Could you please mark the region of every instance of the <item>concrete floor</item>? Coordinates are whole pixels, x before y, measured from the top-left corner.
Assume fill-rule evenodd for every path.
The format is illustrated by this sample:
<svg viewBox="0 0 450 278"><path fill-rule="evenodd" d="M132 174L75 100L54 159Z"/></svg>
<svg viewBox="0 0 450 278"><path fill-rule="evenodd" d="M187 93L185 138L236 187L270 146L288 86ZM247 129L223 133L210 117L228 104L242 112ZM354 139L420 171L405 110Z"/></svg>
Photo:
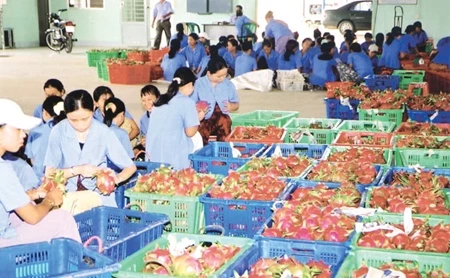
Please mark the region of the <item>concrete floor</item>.
<svg viewBox="0 0 450 278"><path fill-rule="evenodd" d="M47 48L19 49L0 51L0 98L9 98L19 103L26 113L32 113L35 107L44 100L43 85L48 78L56 78L62 81L67 92L77 89L84 89L92 93L96 87L102 85L109 86L117 96L125 102L128 111L138 120L143 112L140 100L140 90L143 85L121 85L111 84L97 78L96 68L87 66L86 50L90 49L75 46L72 54L68 54L64 52L56 53ZM282 92L277 90L267 93L245 90L239 90L239 96L241 101L239 113L243 113L259 109L274 110L298 111L300 117L325 117L326 113L323 100L325 92L310 91L300 92ZM167 85L161 84L156 84L162 93L167 90Z"/></svg>

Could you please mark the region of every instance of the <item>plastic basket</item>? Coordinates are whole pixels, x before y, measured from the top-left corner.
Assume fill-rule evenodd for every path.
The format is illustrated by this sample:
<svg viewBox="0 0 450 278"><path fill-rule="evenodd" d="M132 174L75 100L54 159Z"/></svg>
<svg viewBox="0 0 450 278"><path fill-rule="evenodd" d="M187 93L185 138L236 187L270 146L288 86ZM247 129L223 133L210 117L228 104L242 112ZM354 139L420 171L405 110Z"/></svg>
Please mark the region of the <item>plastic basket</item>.
<svg viewBox="0 0 450 278"><path fill-rule="evenodd" d="M135 65L131 66L127 65L112 64L108 65L109 79L112 84L142 84L150 82L150 66L146 64L142 65Z"/></svg>
<svg viewBox="0 0 450 278"><path fill-rule="evenodd" d="M112 273L118 270L119 265L109 258L85 248L79 243L72 239L54 239L50 242L43 242L31 244L18 245L4 248L0 248L0 255L2 259L0 262L1 276L6 277L28 278L41 277L111 277Z"/></svg>
<svg viewBox="0 0 450 278"><path fill-rule="evenodd" d="M407 129L409 125L413 124L417 124L422 125L422 123L402 123L402 125L396 129L394 133L397 135L415 135L415 133L408 132L407 133L405 129ZM439 124L433 124L433 126L440 128L438 129L446 130L447 134L450 134L450 124L441 124L437 123ZM445 136L446 134L444 133L440 133L442 134L436 134L436 136ZM425 134L431 136L435 136L434 134ZM429 124L424 124L427 125Z"/></svg>
<svg viewBox="0 0 450 278"><path fill-rule="evenodd" d="M364 147L360 147L338 146L331 146L326 149L326 150L321 160L328 160L329 156L334 153L337 152L342 152L352 148L364 149ZM393 153L391 149L384 149L383 152L383 156L386 162L385 164L376 164L386 168L387 168L391 166L393 161Z"/></svg>
<svg viewBox="0 0 450 278"><path fill-rule="evenodd" d="M174 237L178 242L186 238L195 241L195 245L202 243L210 244L217 243L221 244L221 245L236 246L241 248L239 252L219 269L210 277L229 277L222 274L227 268L231 264L239 257L246 253L246 251L252 247L254 243L254 241L250 239L240 238L233 238L224 236L202 235L171 233L167 233L160 238L146 246L138 252L129 257L121 263L119 271L116 275L119 277L137 278L152 277L175 277L173 276L165 276L141 273L144 267L144 260L145 254L158 248L163 249L167 249L169 245L168 236Z"/></svg>
<svg viewBox="0 0 450 278"><path fill-rule="evenodd" d="M391 167L384 175L380 181L380 185L384 185L382 184L388 185L392 183L394 173L400 172L415 173L418 171L414 169L407 167ZM442 169L425 169L425 171L430 171L434 173L434 175L439 176L444 176L448 178L450 181L450 170Z"/></svg>
<svg viewBox="0 0 450 278"><path fill-rule="evenodd" d="M244 114L237 114L232 117L232 123L233 127L242 126L264 126L273 125L278 127L282 127L291 119L297 117L299 113L294 111L283 111L261 110L257 110Z"/></svg>
<svg viewBox="0 0 450 278"><path fill-rule="evenodd" d="M444 272L449 273L450 271L450 256L426 253L428 254L422 254L418 253L410 254L404 252L393 250L359 250L352 250L342 264L336 276L340 278L353 278L353 272L363 266L373 267L377 268L386 263L395 263L404 262L408 265L418 267L420 272L428 272L437 269L442 268Z"/></svg>
<svg viewBox="0 0 450 278"><path fill-rule="evenodd" d="M332 144L334 146L358 146L365 147L386 148L392 148L391 141L393 136L391 133L373 132L346 132L342 131L344 132L339 132L335 140ZM373 139L376 144L363 144L361 140L365 139ZM350 139L352 143L346 143Z"/></svg>
<svg viewBox="0 0 450 278"><path fill-rule="evenodd" d="M361 101L357 100L349 100L348 102L348 106L345 102L341 102L341 100L337 99L331 99L327 98L325 99L324 99L326 106L326 110L327 118L333 119L352 120L358 120L359 116L358 115L358 111L357 109Z"/></svg>
<svg viewBox="0 0 450 278"><path fill-rule="evenodd" d="M243 165L253 157L259 157L268 145L261 144L233 143L233 147L239 150L242 155L249 155L245 158L234 158L232 152L232 148L230 143L222 142L211 142L206 146L192 154L189 155L189 159L191 160L193 168L199 173L207 173L224 175L224 176L228 175L229 170L235 170Z"/></svg>
<svg viewBox="0 0 450 278"><path fill-rule="evenodd" d="M233 138L233 137L236 132L240 132L244 127L240 126L236 126L232 131L229 136L226 137L225 141L228 142L234 142L249 143L253 143L266 144L270 145L278 143L283 143L284 139L286 135L286 131L285 129L283 133L280 138L281 139L275 140L266 140L246 139L239 139Z"/></svg>
<svg viewBox="0 0 450 278"><path fill-rule="evenodd" d="M399 88L400 82L400 76L392 75L371 75L369 76L364 78L366 86L372 91L379 90L393 89L395 90Z"/></svg>
<svg viewBox="0 0 450 278"><path fill-rule="evenodd" d="M400 126L402 122L403 118L404 108L400 109L362 109L358 108L359 116L359 120L366 121L374 121L389 122L393 122L397 125L395 126Z"/></svg>
<svg viewBox="0 0 450 278"><path fill-rule="evenodd" d="M133 51L131 51L127 53L127 59L139 62L148 62L149 60L149 52L147 51L137 51L139 52Z"/></svg>
<svg viewBox="0 0 450 278"><path fill-rule="evenodd" d="M227 277L234 277L235 270L241 276L245 271L250 270L251 266L257 262L260 258L279 258L285 255L292 257L301 263L307 263L312 260L315 261L321 261L331 266L332 274L336 274L340 266L347 254L347 248L340 246L331 246L318 243L296 242L291 242L272 240L263 240L258 242L254 245L241 256L238 257L235 262L229 263L227 269L222 273Z"/></svg>
<svg viewBox="0 0 450 278"><path fill-rule="evenodd" d="M282 79L284 80L277 81L277 87L282 91L296 92L303 91L304 85L304 80L288 79Z"/></svg>
<svg viewBox="0 0 450 278"><path fill-rule="evenodd" d="M107 207L98 207L74 216L76 221L81 238L84 243L94 236L99 237L102 241L103 249L99 251L112 259L120 262L130 255L142 248L150 242L160 237L163 232L163 226L169 222L169 216L159 213L148 213L137 211ZM98 250L98 245L92 245L92 247Z"/></svg>
<svg viewBox="0 0 450 278"><path fill-rule="evenodd" d="M395 158L395 166L410 166L419 165L423 167L430 168L450 168L450 150L446 149L430 149L408 148L399 148L395 146L397 139L406 136L398 135L393 138L392 142ZM449 139L450 137L440 136L432 136L441 141Z"/></svg>
<svg viewBox="0 0 450 278"><path fill-rule="evenodd" d="M98 61L103 60L109 58L118 58L119 56L119 52L117 51L111 51L93 52L87 51L88 66L91 67L96 67Z"/></svg>
<svg viewBox="0 0 450 278"><path fill-rule="evenodd" d="M295 155L305 156L316 159L320 159L323 155L323 154L327 147L327 145L302 144L274 144L265 150L262 156L265 157L271 157L277 148L280 148L283 157L286 157L292 154Z"/></svg>
<svg viewBox="0 0 450 278"><path fill-rule="evenodd" d="M400 76L400 83L399 88L405 90L407 90L410 83L415 82L423 82L424 80L425 75L425 71L421 70L414 71L408 70L394 70L393 75L394 76Z"/></svg>
<svg viewBox="0 0 450 278"><path fill-rule="evenodd" d="M413 110L407 109L408 118L413 121L420 122L442 123L450 123L450 112L444 111L427 111Z"/></svg>
<svg viewBox="0 0 450 278"><path fill-rule="evenodd" d="M285 143L298 143L321 144L331 144L334 139L336 135L336 128L341 121L338 119L315 119L297 118L293 118L283 127L287 129L286 130ZM325 126L329 126L331 129L315 129L301 126L307 126L311 123L320 123ZM294 138L294 134L296 134L300 137Z"/></svg>
<svg viewBox="0 0 450 278"><path fill-rule="evenodd" d="M108 68L105 63L105 60L101 60L97 61L97 73L99 78L106 81L109 81L109 77Z"/></svg>
<svg viewBox="0 0 450 278"><path fill-rule="evenodd" d="M337 128L338 132L345 131L357 131L380 132L393 132L395 128L396 124L392 122L370 121L362 121L348 120L344 120Z"/></svg>
<svg viewBox="0 0 450 278"><path fill-rule="evenodd" d="M304 186L309 187L313 187L319 182L325 185L330 188L336 188L341 186L341 183L337 182L325 182L318 180L309 180L307 177L309 173L313 170L314 166L313 164L307 171L304 176L304 180L301 181ZM355 185L357 189L360 193L364 193L364 191L368 188L373 186L377 186L382 177L384 172L383 168L379 165L375 165L374 167L375 167L377 174L373 182L369 184L358 184L358 183Z"/></svg>

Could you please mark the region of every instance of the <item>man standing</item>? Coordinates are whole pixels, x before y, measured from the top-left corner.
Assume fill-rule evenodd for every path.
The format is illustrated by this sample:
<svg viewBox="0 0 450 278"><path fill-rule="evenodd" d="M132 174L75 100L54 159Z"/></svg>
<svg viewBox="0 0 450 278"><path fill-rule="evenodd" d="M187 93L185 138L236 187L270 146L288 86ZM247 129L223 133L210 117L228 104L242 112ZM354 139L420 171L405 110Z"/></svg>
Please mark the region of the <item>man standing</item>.
<svg viewBox="0 0 450 278"><path fill-rule="evenodd" d="M157 33L156 38L154 44L153 50L158 50L160 47L161 40L163 29L166 37L168 45L171 37L171 28L170 17L174 12L170 3L170 2L164 0L160 0L155 6L153 13L153 17L152 28L154 28L155 22L157 22L156 29Z"/></svg>
<svg viewBox="0 0 450 278"><path fill-rule="evenodd" d="M236 14L239 11L243 12L241 11L243 11L243 7L240 5L236 5L235 10L235 14L233 14L230 18L230 24L235 24L235 21L237 17Z"/></svg>

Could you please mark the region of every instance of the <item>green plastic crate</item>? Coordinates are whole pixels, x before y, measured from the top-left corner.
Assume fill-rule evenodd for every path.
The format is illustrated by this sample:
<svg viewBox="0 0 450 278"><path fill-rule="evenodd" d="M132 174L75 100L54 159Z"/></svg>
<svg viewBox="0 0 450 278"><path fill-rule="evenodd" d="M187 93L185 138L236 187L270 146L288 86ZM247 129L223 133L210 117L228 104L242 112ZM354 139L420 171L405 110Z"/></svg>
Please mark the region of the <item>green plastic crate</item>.
<svg viewBox="0 0 450 278"><path fill-rule="evenodd" d="M105 62L105 59L104 59L97 61L97 73L99 78L106 81L109 81L109 75L108 68Z"/></svg>
<svg viewBox="0 0 450 278"><path fill-rule="evenodd" d="M343 131L359 131L382 132L393 132L396 126L396 123L392 122L372 121L364 121L348 120L344 120L337 128L338 132Z"/></svg>
<svg viewBox="0 0 450 278"><path fill-rule="evenodd" d="M299 112L289 111L283 111L261 110L257 110L244 114L238 114L232 115L232 127L241 126L264 126L273 125L279 127L283 127L289 120L298 116Z"/></svg>
<svg viewBox="0 0 450 278"><path fill-rule="evenodd" d="M158 248L166 249L169 245L168 238L169 234L176 237L177 241L181 241L184 237L195 241L196 244L203 242L219 243L223 245L232 245L241 247L241 249L233 258L228 261L211 276L209 277L220 277L224 271L250 248L251 248L254 242L252 239L222 236L181 234L173 233L168 233L154 241L139 251L130 256L122 262L119 271L112 276L116 277L141 278L148 277L174 277L172 276L162 276L142 273L142 269L144 268L144 258L146 253L155 249Z"/></svg>
<svg viewBox="0 0 450 278"><path fill-rule="evenodd" d="M359 116L359 120L362 121L372 121L391 122L395 123L395 127L397 127L401 125L403 117L404 110L404 106L402 109L362 109L358 108Z"/></svg>
<svg viewBox="0 0 450 278"><path fill-rule="evenodd" d="M420 254L420 253L409 254L404 252L393 250L352 250L344 261L335 277L344 278L352 278L353 271L364 265L377 268L386 263L400 263L405 262L412 267L415 263L420 272L426 271L426 272L441 268L448 274L450 274L450 256L427 253Z"/></svg>
<svg viewBox="0 0 450 278"><path fill-rule="evenodd" d="M105 51L93 52L87 51L88 65L90 67L95 67L97 66L97 62L103 59L112 58L118 58L119 56L119 52L117 51Z"/></svg>
<svg viewBox="0 0 450 278"><path fill-rule="evenodd" d="M284 139L284 143L295 143L318 144L331 144L335 138L337 133L337 127L341 121L340 119L328 119L300 118L293 118L283 127L286 128L286 135ZM332 127L329 129L314 129L306 127L313 123L320 123L325 126ZM293 135L297 133L302 133L301 137L297 139L292 138L291 134Z"/></svg>
<svg viewBox="0 0 450 278"><path fill-rule="evenodd" d="M345 146L329 146L325 151L322 160L328 160L328 157L333 153L338 152L342 152L351 148L359 148L363 149L369 147L359 146L355 147ZM385 164L378 164L384 168L387 168L391 166L393 161L393 153L391 149L385 149L383 150L384 154L383 155L386 162Z"/></svg>
<svg viewBox="0 0 450 278"><path fill-rule="evenodd" d="M421 70L394 70L393 75L401 76L400 77L400 83L399 88L405 90L407 90L410 83L417 82L423 82L424 80L425 75L425 71Z"/></svg>
<svg viewBox="0 0 450 278"><path fill-rule="evenodd" d="M336 129L339 125L341 121L340 119L336 119L316 118L292 118L283 126L284 128L303 129L310 129L308 126L315 123L319 123L330 128L331 129Z"/></svg>
<svg viewBox="0 0 450 278"><path fill-rule="evenodd" d="M393 138L393 146L395 161L395 166L410 166L419 165L423 167L430 168L450 168L450 149L429 149L407 148L399 148L394 146L398 138L404 137L406 136L398 135ZM450 139L450 137L442 136L432 136L441 140Z"/></svg>

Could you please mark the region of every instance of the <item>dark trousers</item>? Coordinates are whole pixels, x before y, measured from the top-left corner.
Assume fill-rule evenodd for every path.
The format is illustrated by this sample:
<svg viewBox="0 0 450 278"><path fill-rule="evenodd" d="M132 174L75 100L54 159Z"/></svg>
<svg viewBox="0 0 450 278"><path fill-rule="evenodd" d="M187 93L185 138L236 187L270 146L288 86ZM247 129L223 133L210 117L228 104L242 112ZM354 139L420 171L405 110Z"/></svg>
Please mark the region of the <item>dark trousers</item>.
<svg viewBox="0 0 450 278"><path fill-rule="evenodd" d="M162 33L164 31L167 40L167 44L168 46L170 41L171 35L171 25L170 20L165 20L163 21L159 20L157 21L156 32L157 30L156 38L154 44L154 48L155 48L159 49L161 41Z"/></svg>

